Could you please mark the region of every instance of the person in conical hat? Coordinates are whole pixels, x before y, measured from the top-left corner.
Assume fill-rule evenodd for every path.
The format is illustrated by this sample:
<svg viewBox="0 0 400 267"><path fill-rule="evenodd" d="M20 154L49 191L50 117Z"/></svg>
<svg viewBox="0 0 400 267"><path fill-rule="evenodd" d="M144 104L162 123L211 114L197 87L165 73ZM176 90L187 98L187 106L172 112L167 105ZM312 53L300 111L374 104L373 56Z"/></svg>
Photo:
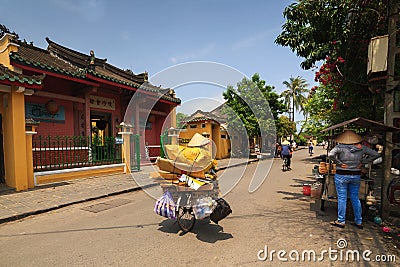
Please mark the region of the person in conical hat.
<svg viewBox="0 0 400 267"><path fill-rule="evenodd" d="M344 132L339 135L335 138L335 141L341 144L355 144L360 143L363 139L361 136L350 130L345 130Z"/></svg>
<svg viewBox="0 0 400 267"><path fill-rule="evenodd" d="M196 134L192 137L187 146L190 147L202 147L210 143L211 140L210 139L205 137L198 133L194 133Z"/></svg>
<svg viewBox="0 0 400 267"><path fill-rule="evenodd" d="M281 151L282 159L287 159L288 170L292 169L291 168L291 164L292 152L293 152L292 147L289 141L285 140L282 143L282 149Z"/></svg>
<svg viewBox="0 0 400 267"><path fill-rule="evenodd" d="M328 158L336 164L336 172L334 177L338 202L338 215L337 220L331 222L331 225L342 228L345 228L345 221L347 198L349 195L353 208L354 216L354 220L351 224L360 229L363 229L362 218L362 213L361 204L359 198L359 193L361 174L361 169L363 165L373 161L381 156L379 153L361 144L363 139L361 136L350 130L345 130L344 132L337 136L334 140L339 143L328 154Z"/></svg>

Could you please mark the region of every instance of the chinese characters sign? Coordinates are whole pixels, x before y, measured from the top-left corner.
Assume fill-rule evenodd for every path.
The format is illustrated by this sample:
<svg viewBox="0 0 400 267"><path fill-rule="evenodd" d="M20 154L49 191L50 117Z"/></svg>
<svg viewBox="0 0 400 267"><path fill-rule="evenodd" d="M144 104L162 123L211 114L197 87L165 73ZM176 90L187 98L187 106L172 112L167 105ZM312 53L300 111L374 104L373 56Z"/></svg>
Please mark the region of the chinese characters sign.
<svg viewBox="0 0 400 267"><path fill-rule="evenodd" d="M32 118L38 121L43 122L47 122L64 123L65 121L65 114L63 105L58 107L58 112L54 114L49 113L46 108L45 104L33 103L26 103L25 106L25 117L28 118Z"/></svg>
<svg viewBox="0 0 400 267"><path fill-rule="evenodd" d="M97 108L109 110L115 110L115 100L110 98L103 97L91 95L90 98L90 107L95 108Z"/></svg>

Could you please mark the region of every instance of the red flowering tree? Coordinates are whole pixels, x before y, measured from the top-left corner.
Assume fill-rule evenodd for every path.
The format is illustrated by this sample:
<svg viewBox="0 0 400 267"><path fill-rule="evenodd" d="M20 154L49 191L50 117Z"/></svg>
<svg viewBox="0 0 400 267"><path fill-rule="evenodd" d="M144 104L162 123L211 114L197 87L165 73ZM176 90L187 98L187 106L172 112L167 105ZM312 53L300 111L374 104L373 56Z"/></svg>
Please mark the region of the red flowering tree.
<svg viewBox="0 0 400 267"><path fill-rule="evenodd" d="M322 119L326 123L337 123L350 118L361 116L377 120L383 118L383 96L378 87L372 90L367 73L368 47L370 38L386 34L387 28L388 1L378 0L374 1L362 0L300 0L285 9L284 14L286 21L282 27L282 31L275 41L277 44L290 47L296 54L304 59L300 66L305 69L316 69L315 79L319 82L319 87L310 89L309 102L306 106L310 122ZM329 111L325 105L330 103ZM326 111L322 114L318 110ZM319 69L316 65L320 65Z"/></svg>

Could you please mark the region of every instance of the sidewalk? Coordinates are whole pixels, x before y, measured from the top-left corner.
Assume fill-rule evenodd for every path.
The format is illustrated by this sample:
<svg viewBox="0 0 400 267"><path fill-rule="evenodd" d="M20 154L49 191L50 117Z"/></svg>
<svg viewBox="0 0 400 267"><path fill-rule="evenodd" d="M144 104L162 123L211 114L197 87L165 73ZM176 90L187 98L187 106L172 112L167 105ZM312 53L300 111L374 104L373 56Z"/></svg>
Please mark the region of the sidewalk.
<svg viewBox="0 0 400 267"><path fill-rule="evenodd" d="M150 172L156 171L156 167L151 165L149 166L142 166L140 171L127 174L110 175L86 178L66 181L38 186L30 190L19 192L12 190L0 191L0 224L3 223L20 219L28 216L42 213L75 204L110 196L141 190L142 188L138 186L133 178L138 179L148 179ZM250 161L256 161L256 159L241 159L234 158L218 160L218 168L221 170L231 167L246 164ZM157 183L146 185L149 186L157 185Z"/></svg>

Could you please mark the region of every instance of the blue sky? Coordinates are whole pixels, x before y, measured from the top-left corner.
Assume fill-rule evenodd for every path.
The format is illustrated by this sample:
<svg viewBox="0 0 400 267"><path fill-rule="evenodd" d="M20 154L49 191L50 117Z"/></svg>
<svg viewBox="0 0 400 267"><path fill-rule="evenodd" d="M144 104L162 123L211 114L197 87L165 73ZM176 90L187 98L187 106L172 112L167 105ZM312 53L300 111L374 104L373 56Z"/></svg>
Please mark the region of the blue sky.
<svg viewBox="0 0 400 267"><path fill-rule="evenodd" d="M195 61L209 61L228 66L250 77L256 73L279 93L286 89L281 82L300 75L307 80L311 88L314 84L314 72L302 70L299 65L301 61L289 48L276 45L274 41L280 32L284 21L282 13L285 7L294 1L287 0L197 0L133 1L123 0L119 1L103 0L42 0L38 1L2 0L0 12L0 22L19 35L21 39L32 41L37 47L47 48L46 37L69 48L88 54L93 49L97 58L106 58L109 63L123 69L130 69L135 73L148 72L151 80L152 76L174 65ZM222 101L222 92L224 88L207 84L195 83L176 88L177 96L182 99L182 105L177 111L189 114L199 108L207 111ZM165 87L165 84L154 84Z"/></svg>

